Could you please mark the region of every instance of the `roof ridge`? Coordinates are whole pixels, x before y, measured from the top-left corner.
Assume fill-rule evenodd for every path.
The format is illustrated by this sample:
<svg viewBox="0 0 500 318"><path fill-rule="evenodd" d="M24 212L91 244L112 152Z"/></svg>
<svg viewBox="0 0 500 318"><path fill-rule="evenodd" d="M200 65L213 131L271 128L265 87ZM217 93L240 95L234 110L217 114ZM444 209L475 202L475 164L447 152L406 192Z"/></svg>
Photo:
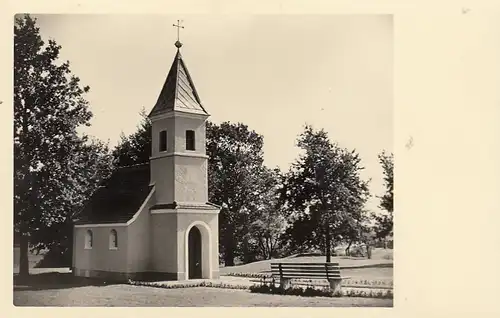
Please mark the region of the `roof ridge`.
<svg viewBox="0 0 500 318"><path fill-rule="evenodd" d="M180 62L182 65L186 73L187 78L191 85L193 90L193 94L198 103L202 110L206 113L208 113L205 109L202 102L201 103L201 98L200 98L198 93L191 76L186 64L182 58L181 56L180 58Z"/></svg>
<svg viewBox="0 0 500 318"><path fill-rule="evenodd" d="M179 83L179 67L181 63L182 59L182 57L179 49L177 49L177 52L175 58L175 63L177 64L175 69L176 71L174 85L174 98L173 109L177 108L176 107L176 103L178 99L179 93L179 87L178 89Z"/></svg>

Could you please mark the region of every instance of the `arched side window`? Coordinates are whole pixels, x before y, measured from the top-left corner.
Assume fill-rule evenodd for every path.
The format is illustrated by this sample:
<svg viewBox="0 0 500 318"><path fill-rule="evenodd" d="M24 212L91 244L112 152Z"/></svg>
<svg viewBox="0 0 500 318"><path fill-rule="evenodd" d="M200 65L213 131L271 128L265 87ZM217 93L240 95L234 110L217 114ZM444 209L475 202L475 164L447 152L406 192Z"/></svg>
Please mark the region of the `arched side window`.
<svg viewBox="0 0 500 318"><path fill-rule="evenodd" d="M85 239L85 249L91 249L93 245L93 234L91 230L87 230L86 232Z"/></svg>
<svg viewBox="0 0 500 318"><path fill-rule="evenodd" d="M110 232L109 237L109 249L117 249L118 247L117 233L116 230L112 229Z"/></svg>

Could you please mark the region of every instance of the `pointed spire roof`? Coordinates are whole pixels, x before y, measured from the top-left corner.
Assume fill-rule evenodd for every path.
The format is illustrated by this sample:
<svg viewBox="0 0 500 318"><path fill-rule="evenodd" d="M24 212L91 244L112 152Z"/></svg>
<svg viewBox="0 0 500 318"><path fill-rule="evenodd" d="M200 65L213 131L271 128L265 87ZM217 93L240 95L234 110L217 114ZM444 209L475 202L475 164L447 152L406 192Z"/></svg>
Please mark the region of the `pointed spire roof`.
<svg viewBox="0 0 500 318"><path fill-rule="evenodd" d="M149 116L150 117L162 113L176 110L189 113L209 115L202 105L202 104L190 75L180 53L179 46L176 45L178 48L177 52L171 67L157 101Z"/></svg>

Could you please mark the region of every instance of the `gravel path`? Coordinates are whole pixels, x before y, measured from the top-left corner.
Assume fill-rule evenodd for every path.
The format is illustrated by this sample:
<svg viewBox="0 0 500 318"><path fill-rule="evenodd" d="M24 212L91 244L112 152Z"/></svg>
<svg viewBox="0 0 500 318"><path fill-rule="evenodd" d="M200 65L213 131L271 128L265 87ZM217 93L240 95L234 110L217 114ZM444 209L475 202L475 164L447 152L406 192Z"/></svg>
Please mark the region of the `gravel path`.
<svg viewBox="0 0 500 318"><path fill-rule="evenodd" d="M241 290L231 290L215 288L206 288L164 289L159 288L125 285L111 285L107 286L90 286L61 289L31 290L14 291L14 305L19 306L178 306L182 307L201 306L229 307L236 306L247 306L252 307L261 306L278 307L351 307L355 306L372 307L393 307L393 301L389 299L355 298L348 297L338 298L288 296L256 294Z"/></svg>

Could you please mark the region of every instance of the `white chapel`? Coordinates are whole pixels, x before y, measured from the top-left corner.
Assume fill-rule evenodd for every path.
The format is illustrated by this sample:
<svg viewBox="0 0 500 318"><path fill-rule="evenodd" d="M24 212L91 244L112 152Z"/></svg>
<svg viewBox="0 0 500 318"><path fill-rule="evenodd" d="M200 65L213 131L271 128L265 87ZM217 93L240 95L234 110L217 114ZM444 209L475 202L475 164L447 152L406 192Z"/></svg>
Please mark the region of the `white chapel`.
<svg viewBox="0 0 500 318"><path fill-rule="evenodd" d="M157 280L213 279L219 277L218 218L220 207L208 202L208 183L207 172L208 158L205 147L206 121L209 115L201 102L180 51L182 44L176 41L177 52L157 101L149 115L152 123L152 152L148 163L120 168L99 188L85 207L78 215L74 225L72 270L75 276L98 277L122 280L132 279Z"/></svg>

